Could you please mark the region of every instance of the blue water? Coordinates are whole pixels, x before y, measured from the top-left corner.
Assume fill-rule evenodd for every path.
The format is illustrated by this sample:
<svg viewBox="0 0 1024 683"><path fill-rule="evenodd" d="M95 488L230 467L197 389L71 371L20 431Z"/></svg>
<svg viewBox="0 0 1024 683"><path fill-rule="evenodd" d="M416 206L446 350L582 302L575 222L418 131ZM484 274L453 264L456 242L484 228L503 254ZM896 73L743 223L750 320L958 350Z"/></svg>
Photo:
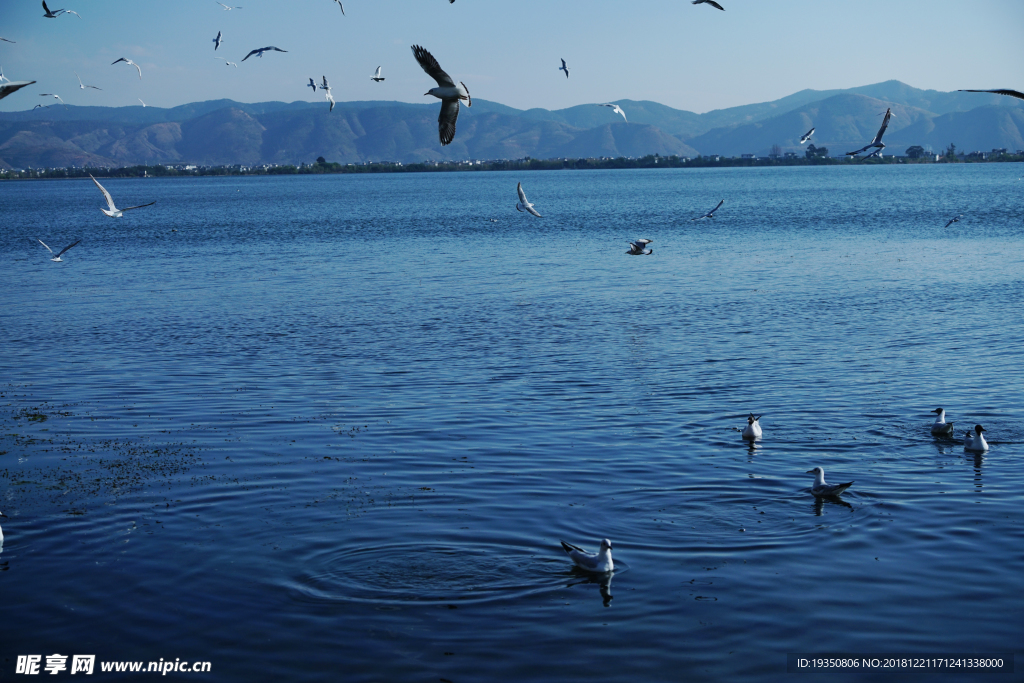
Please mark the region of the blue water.
<svg viewBox="0 0 1024 683"><path fill-rule="evenodd" d="M1017 674L974 674L977 680L1024 680L1024 315L1024 183L1020 164L968 165L106 180L119 204L157 204L108 220L92 181L0 182L0 508L5 539L0 557L0 680L13 680L17 654L95 654L98 660L203 660L213 665L207 681L786 680L787 652L1018 653ZM611 538L618 568L609 586L571 567L558 539L592 548ZM981 422L992 448L978 457L928 431L938 405L962 431ZM840 502L816 500L808 490L817 464L831 482L855 480ZM751 449L738 434L748 412L763 413L764 438ZM521 180L543 219L515 212L515 183ZM803 674L806 680L903 680L897 675ZM81 237L62 263L51 263L36 237L57 249ZM628 241L654 239L650 257L625 256ZM714 220L689 221L726 199Z"/></svg>

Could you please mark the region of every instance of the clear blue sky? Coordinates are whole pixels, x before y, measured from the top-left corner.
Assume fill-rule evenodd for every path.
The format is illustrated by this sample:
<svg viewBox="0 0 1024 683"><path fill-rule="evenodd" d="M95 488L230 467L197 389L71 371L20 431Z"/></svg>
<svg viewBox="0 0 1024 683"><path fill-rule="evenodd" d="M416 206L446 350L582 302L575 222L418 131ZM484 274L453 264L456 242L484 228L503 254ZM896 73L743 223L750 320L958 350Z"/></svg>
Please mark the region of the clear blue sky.
<svg viewBox="0 0 1024 683"><path fill-rule="evenodd" d="M645 99L696 112L776 99L805 88L844 88L896 79L923 89L1024 87L1024 1L1016 0L722 0L726 12L680 0L455 0L345 0L345 17L332 0L237 0L244 8L226 12L212 0L53 0L49 7L73 9L83 15L44 19L40 0L3 0L0 35L18 43L0 42L0 63L7 78L39 82L1 101L0 111L27 109L42 101L39 92L58 92L69 104L116 106L146 104L165 107L222 97L244 102L323 100L304 85L309 77L327 76L337 100L390 100L426 102L422 94L434 84L414 61L408 46L422 43L455 79L465 82L473 96L520 108L556 108L622 99ZM272 44L289 51L240 62L249 50ZM132 66L109 64L122 55L141 64L142 81ZM80 90L73 71L104 91ZM377 85L368 79L380 64L387 80ZM556 70L563 56L570 63L571 79ZM225 41L215 54L212 41L219 29ZM239 63L237 70L214 58L216 54Z"/></svg>

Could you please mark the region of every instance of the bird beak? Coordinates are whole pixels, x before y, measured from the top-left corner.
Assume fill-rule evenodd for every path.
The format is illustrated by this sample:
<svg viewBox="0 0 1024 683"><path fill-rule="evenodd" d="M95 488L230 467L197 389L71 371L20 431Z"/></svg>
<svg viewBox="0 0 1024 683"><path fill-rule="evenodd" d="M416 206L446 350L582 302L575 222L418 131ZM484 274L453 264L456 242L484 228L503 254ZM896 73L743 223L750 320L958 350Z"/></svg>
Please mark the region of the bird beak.
<svg viewBox="0 0 1024 683"><path fill-rule="evenodd" d="M429 94L431 93L428 92L424 93L424 96L431 95Z"/></svg>
<svg viewBox="0 0 1024 683"><path fill-rule="evenodd" d="M810 470L805 473L815 473L815 470Z"/></svg>

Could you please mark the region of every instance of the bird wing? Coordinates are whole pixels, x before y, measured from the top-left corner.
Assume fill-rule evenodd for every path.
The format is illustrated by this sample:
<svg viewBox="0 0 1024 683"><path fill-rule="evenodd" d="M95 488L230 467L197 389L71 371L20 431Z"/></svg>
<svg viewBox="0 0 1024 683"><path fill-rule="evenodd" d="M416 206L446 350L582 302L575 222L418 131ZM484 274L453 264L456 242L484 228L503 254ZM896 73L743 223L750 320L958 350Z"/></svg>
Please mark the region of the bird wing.
<svg viewBox="0 0 1024 683"><path fill-rule="evenodd" d="M268 46L270 47L264 49L268 50L272 50L282 52L289 52L273 46Z"/></svg>
<svg viewBox="0 0 1024 683"><path fill-rule="evenodd" d="M224 3L217 2L217 3L226 9L232 9L226 5L222 4Z"/></svg>
<svg viewBox="0 0 1024 683"><path fill-rule="evenodd" d="M446 145L452 142L454 138L456 130L456 123L459 112L459 99L443 99L441 109L438 120L440 140L442 145Z"/></svg>
<svg viewBox="0 0 1024 683"><path fill-rule="evenodd" d="M38 241L52 254L53 254L52 249L49 248L48 245L47 245L37 238L37 242Z"/></svg>
<svg viewBox="0 0 1024 683"><path fill-rule="evenodd" d="M876 144L880 143L889 123L890 118L891 114L891 109L887 108L884 119L878 132L871 144Z"/></svg>
<svg viewBox="0 0 1024 683"><path fill-rule="evenodd" d="M326 94L326 97L329 102L330 101L330 111L332 112L335 105L335 101L330 91L329 90Z"/></svg>
<svg viewBox="0 0 1024 683"><path fill-rule="evenodd" d="M134 209L147 207L152 205L156 203L155 201L147 204L129 207L125 208L121 210L122 212Z"/></svg>
<svg viewBox="0 0 1024 683"><path fill-rule="evenodd" d="M81 80L79 74L78 76L77 72L73 72L76 74L76 78L79 80L80 84L80 85L84 87L84 85Z"/></svg>
<svg viewBox="0 0 1024 683"><path fill-rule="evenodd" d="M112 63L110 64L112 65L124 61L128 61L124 58L119 58L119 59Z"/></svg>
<svg viewBox="0 0 1024 683"><path fill-rule="evenodd" d="M705 0L706 3L720 10L724 11L724 7L723 7L718 3L714 0Z"/></svg>
<svg viewBox="0 0 1024 683"><path fill-rule="evenodd" d="M1014 97L1020 99L1024 99L1024 94L1015 90L1009 89L996 89L992 90L958 90L963 92L990 93Z"/></svg>
<svg viewBox="0 0 1024 683"><path fill-rule="evenodd" d="M22 88L35 83L35 81L17 81L0 84L0 99L4 98L10 94Z"/></svg>
<svg viewBox="0 0 1024 683"><path fill-rule="evenodd" d="M138 64L133 64L135 63L131 64L138 70L139 77L141 80L142 76L141 73L141 69Z"/></svg>
<svg viewBox="0 0 1024 683"><path fill-rule="evenodd" d="M109 192L90 174L90 178L92 178L94 182L103 194L106 200L111 211L118 211L111 196Z"/></svg>
<svg viewBox="0 0 1024 683"><path fill-rule="evenodd" d="M71 10L62 10L63 12L68 13L74 14L80 18L81 20L81 16L76 12Z"/></svg>
<svg viewBox="0 0 1024 683"><path fill-rule="evenodd" d="M45 0L42 1L42 6L46 14L51 14L51 13L46 4Z"/></svg>
<svg viewBox="0 0 1024 683"><path fill-rule="evenodd" d="M567 67L566 63L564 59L561 59L562 65L562 69L564 69Z"/></svg>
<svg viewBox="0 0 1024 683"><path fill-rule="evenodd" d="M530 205L527 199L524 191L520 181L517 185L517 189L518 195L520 199L520 203L524 205L524 207Z"/></svg>
<svg viewBox="0 0 1024 683"><path fill-rule="evenodd" d="M412 48L414 56L424 71L436 81L440 87L455 87L454 81L440 66L434 57L425 49L415 44ZM458 108L456 105L455 110L457 116ZM454 132L454 117L453 119L453 134Z"/></svg>
<svg viewBox="0 0 1024 683"><path fill-rule="evenodd" d="M719 203L716 207L707 214L709 216L715 213L724 203L724 199L719 202Z"/></svg>
<svg viewBox="0 0 1024 683"><path fill-rule="evenodd" d="M870 144L856 151L846 153L846 155L853 156L858 154L868 149L873 145Z"/></svg>
<svg viewBox="0 0 1024 683"><path fill-rule="evenodd" d="M636 240L636 243L640 245L644 246L652 242L652 240L648 239L641 238Z"/></svg>
<svg viewBox="0 0 1024 683"><path fill-rule="evenodd" d="M254 49L243 58L243 62L253 55L261 52L261 50L259 49Z"/></svg>
<svg viewBox="0 0 1024 683"><path fill-rule="evenodd" d="M382 67L378 66L375 72L374 78L379 78L381 73L381 68Z"/></svg>
<svg viewBox="0 0 1024 683"><path fill-rule="evenodd" d="M82 240L78 240L62 249L58 254L56 254L55 258L60 258L61 255L80 243Z"/></svg>
<svg viewBox="0 0 1024 683"><path fill-rule="evenodd" d="M534 216L538 217L542 217L542 215L531 205L526 205L525 207L526 211L533 215Z"/></svg>

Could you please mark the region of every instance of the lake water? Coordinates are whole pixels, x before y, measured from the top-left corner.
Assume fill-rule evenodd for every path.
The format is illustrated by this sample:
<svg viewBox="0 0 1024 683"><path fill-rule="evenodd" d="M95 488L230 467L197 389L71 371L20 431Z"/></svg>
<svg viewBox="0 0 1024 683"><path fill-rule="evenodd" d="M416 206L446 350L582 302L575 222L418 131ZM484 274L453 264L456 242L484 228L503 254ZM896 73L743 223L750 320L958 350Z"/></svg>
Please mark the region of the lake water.
<svg viewBox="0 0 1024 683"><path fill-rule="evenodd" d="M0 680L14 680L17 655L94 654L99 661L210 661L211 673L170 676L219 681L546 681L787 680L787 653L1024 653L1024 183L1021 164L111 180L104 183L120 204L158 203L115 220L101 215L102 197L90 181L0 182L0 506L2 517ZM558 540L592 548L611 538L618 570L609 584L573 568ZM838 503L810 495L814 465L832 482L855 481ZM977 457L962 450L963 431L983 423L992 449ZM956 441L931 437L932 410L942 405L956 424ZM902 676L865 672L796 675L805 680L902 680ZM763 415L764 439L750 449L739 433L749 412ZM1024 680L1024 658L1012 674L932 674L944 680ZM515 212L517 180L544 218ZM652 238L652 257L625 256L629 240ZM83 239L56 264L35 237L55 248ZM715 219L690 221L725 198Z"/></svg>

